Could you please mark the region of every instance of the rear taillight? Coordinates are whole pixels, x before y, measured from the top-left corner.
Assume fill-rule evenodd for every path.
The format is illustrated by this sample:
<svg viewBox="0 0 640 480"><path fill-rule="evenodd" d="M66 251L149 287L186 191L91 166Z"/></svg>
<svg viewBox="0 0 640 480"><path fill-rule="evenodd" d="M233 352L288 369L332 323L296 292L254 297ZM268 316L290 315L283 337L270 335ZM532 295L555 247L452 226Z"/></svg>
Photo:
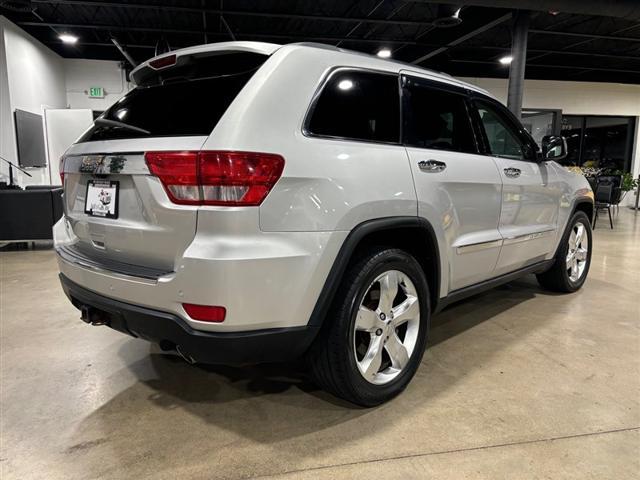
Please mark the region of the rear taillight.
<svg viewBox="0 0 640 480"><path fill-rule="evenodd" d="M160 179L171 201L178 204L197 205L242 206L255 206L260 205L281 175L284 167L284 159L279 155L266 153L223 151L188 152L146 152L145 158L151 172Z"/></svg>
<svg viewBox="0 0 640 480"><path fill-rule="evenodd" d="M64 156L61 156L59 162L59 173L61 181L62 186L64 187Z"/></svg>

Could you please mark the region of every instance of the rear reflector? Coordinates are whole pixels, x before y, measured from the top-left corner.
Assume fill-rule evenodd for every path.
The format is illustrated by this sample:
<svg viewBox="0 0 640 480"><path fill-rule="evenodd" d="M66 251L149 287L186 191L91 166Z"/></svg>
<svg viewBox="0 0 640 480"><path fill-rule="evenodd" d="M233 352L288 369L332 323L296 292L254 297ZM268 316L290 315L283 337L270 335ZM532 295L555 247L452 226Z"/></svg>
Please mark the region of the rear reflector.
<svg viewBox="0 0 640 480"><path fill-rule="evenodd" d="M266 153L223 151L204 151L196 152L188 151L186 152L146 152L145 158L152 174L159 177L171 201L178 204L197 205L242 206L256 206L260 205L281 175L284 167L284 159L279 155Z"/></svg>
<svg viewBox="0 0 640 480"><path fill-rule="evenodd" d="M173 54L156 59L149 62L150 66L155 69L159 69L174 65L176 64L176 60L177 58L175 54Z"/></svg>
<svg viewBox="0 0 640 480"><path fill-rule="evenodd" d="M211 322L221 322L225 321L226 311L225 307L217 306L211 306L191 304L183 304L183 307L188 315L195 320Z"/></svg>

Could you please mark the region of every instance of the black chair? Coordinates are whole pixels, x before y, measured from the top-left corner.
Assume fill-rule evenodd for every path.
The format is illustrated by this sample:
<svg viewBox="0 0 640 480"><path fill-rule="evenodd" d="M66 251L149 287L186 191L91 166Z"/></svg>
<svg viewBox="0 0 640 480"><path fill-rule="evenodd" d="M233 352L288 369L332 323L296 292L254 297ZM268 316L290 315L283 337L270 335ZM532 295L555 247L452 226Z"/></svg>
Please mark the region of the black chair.
<svg viewBox="0 0 640 480"><path fill-rule="evenodd" d="M599 183L596 190L595 195L595 215L594 219L593 228L595 229L598 216L598 211L604 209L608 211L609 220L611 229L613 229L613 224L611 210L614 187L612 183Z"/></svg>
<svg viewBox="0 0 640 480"><path fill-rule="evenodd" d="M597 185L607 185L609 184L613 186L612 195L610 201L611 205L617 213L618 206L623 196L623 192L621 187L622 183L622 175L602 175L597 178Z"/></svg>
<svg viewBox="0 0 640 480"><path fill-rule="evenodd" d="M586 178L592 189L595 192L597 188L598 182L597 177L593 176L589 176L591 177L586 177Z"/></svg>

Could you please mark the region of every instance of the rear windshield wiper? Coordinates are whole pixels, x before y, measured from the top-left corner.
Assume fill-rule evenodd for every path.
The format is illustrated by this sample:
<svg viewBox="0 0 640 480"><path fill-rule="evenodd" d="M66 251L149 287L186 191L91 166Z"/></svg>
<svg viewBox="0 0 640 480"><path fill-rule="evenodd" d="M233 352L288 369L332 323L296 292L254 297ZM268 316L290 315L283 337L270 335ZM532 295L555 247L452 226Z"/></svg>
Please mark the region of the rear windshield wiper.
<svg viewBox="0 0 640 480"><path fill-rule="evenodd" d="M97 125L100 125L114 127L118 127L149 135L152 133L145 129L138 127L125 123L118 121L108 119L99 117L93 122Z"/></svg>

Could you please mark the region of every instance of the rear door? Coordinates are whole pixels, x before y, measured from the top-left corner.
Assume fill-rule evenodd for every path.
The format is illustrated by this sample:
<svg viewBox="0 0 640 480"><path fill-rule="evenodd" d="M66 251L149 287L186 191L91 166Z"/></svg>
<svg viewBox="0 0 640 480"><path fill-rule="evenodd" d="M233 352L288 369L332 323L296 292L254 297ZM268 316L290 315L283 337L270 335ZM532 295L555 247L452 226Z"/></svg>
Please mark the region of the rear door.
<svg viewBox="0 0 640 480"><path fill-rule="evenodd" d="M75 236L75 243L64 248L83 261L91 261L122 271L127 265L168 272L175 270L183 252L193 239L196 231L197 206L172 204L158 177L151 175L145 160L145 152L199 151L224 113L255 72L268 57L260 53L214 51L173 59L174 63L156 68L146 66L138 76L145 82L128 93L104 113L67 153L63 163L66 219Z"/></svg>
<svg viewBox="0 0 640 480"><path fill-rule="evenodd" d="M476 140L469 114L466 90L417 76L407 74L402 76L403 108L403 140L409 156L417 193L419 215L439 224L445 236L449 268L449 292L491 278L498 258L502 239L498 229L500 214L502 185L500 175L492 158L479 154Z"/></svg>
<svg viewBox="0 0 640 480"><path fill-rule="evenodd" d="M489 98L475 97L474 102L476 109L476 117L487 155L491 155L500 173L503 182L500 222L500 232L504 239L501 253L496 268L496 275L503 274L542 260L548 255L553 248L556 235L558 215L561 192L557 180L555 170L545 162L538 159L536 145L520 124L503 105Z"/></svg>

